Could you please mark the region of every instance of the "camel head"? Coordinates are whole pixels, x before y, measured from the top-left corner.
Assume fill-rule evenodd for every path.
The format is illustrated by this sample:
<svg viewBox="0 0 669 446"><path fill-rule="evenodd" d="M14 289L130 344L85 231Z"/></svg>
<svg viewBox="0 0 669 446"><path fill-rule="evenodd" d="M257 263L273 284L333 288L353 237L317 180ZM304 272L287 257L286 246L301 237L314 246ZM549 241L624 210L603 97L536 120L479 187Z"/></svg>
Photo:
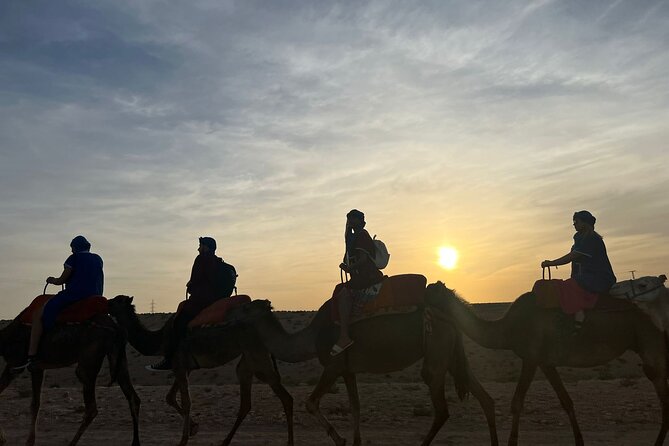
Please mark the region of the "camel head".
<svg viewBox="0 0 669 446"><path fill-rule="evenodd" d="M254 300L234 309L230 315L231 318L241 322L249 322L271 314L273 309L270 300Z"/></svg>
<svg viewBox="0 0 669 446"><path fill-rule="evenodd" d="M646 276L631 280L616 283L609 292L610 295L617 298L641 302L655 301L658 297L667 295L667 289L664 285L667 279L666 275L658 276Z"/></svg>
<svg viewBox="0 0 669 446"><path fill-rule="evenodd" d="M134 296L118 295L113 298L108 300L108 310L110 315L115 318L123 317L135 313L135 308L133 304Z"/></svg>
<svg viewBox="0 0 669 446"><path fill-rule="evenodd" d="M443 307L447 300L453 298L457 298L454 290L450 289L441 281L436 281L438 282L430 284L426 287L425 298L425 302L431 305L438 307Z"/></svg>

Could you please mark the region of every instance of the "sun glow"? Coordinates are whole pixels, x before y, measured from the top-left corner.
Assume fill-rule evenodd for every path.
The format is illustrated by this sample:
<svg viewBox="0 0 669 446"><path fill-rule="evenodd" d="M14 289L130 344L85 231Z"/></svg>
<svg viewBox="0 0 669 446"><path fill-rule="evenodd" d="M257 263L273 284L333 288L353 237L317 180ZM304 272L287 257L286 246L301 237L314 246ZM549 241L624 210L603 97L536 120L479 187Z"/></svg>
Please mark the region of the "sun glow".
<svg viewBox="0 0 669 446"><path fill-rule="evenodd" d="M458 257L458 253L456 249L452 247L440 247L438 251L439 255L438 263L443 269L451 270L455 268L457 264Z"/></svg>

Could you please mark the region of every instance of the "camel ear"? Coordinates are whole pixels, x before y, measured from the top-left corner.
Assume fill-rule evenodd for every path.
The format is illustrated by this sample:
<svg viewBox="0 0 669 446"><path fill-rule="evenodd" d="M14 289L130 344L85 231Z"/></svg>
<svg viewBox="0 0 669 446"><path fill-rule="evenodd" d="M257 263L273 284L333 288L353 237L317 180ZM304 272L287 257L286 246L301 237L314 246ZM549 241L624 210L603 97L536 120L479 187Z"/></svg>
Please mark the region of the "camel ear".
<svg viewBox="0 0 669 446"><path fill-rule="evenodd" d="M132 303L134 298L134 296L129 296L129 303Z"/></svg>

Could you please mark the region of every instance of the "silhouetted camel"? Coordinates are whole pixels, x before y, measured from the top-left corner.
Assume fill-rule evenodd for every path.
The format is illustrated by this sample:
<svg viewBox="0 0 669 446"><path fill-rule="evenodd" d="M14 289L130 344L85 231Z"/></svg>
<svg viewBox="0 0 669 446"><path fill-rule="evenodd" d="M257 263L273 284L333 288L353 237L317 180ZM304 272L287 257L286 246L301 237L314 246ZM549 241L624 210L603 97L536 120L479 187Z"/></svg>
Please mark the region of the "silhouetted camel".
<svg viewBox="0 0 669 446"><path fill-rule="evenodd" d="M83 385L83 392L85 407L84 418L70 445L75 445L97 414L95 391L96 380L105 355L108 359L112 381L117 381L129 403L133 427L133 446L139 445L138 421L140 400L133 387L129 375L125 347L126 342L122 331L108 315L98 315L83 323L59 325L44 334L41 341L39 360L30 372L32 380L32 401L31 405L32 419L30 432L26 444L31 445L35 444L36 423L40 405L41 391L45 369L65 367L77 363L76 374ZM30 326L21 323L17 318L0 331L0 353L5 359L7 364L0 378L0 391L1 393L20 372L14 372L13 368L25 361L30 335Z"/></svg>
<svg viewBox="0 0 669 446"><path fill-rule="evenodd" d="M362 372L385 373L400 370L423 358L422 378L428 386L434 409L433 423L422 444L429 445L449 416L445 394L445 378L447 371L453 376L456 389L461 399L469 390L480 402L488 422L492 445L498 444L495 425L494 402L470 371L462 343L461 335L452 324L433 320L428 331L423 311L419 310L410 313L379 316L359 321L350 326L351 337L356 342L342 353L334 357L329 354L338 337L339 328L331 320L328 304L322 306L314 318L306 328L296 333L288 334L274 315L269 301L256 300L240 308L240 312L245 312L250 322L269 351L280 360L291 362L300 362L317 356L324 368L319 381L307 401L307 410L317 417L337 446L342 446L346 442L321 413L319 407L320 400L339 376L343 377L348 393L354 425L354 445L361 445L360 426L360 406L355 374Z"/></svg>
<svg viewBox="0 0 669 446"><path fill-rule="evenodd" d="M522 359L522 370L512 401L512 426L508 445L518 444L519 419L525 395L538 367L543 371L556 393L569 418L577 446L583 445L583 437L577 422L572 402L557 371L555 366L590 367L603 364L619 356L627 350L635 351L642 359L644 372L654 386L662 408L662 425L654 445L663 445L669 423L669 402L667 390L667 345L665 335L651 322L650 318L632 303L620 301L615 310L589 312L578 334L572 335L564 326L565 315L559 310L549 310L537 306L534 294L526 292L516 300L501 319L490 321L479 318L467 303L440 282L427 286L426 299L454 321L461 330L479 344L487 348L511 350Z"/></svg>
<svg viewBox="0 0 669 446"><path fill-rule="evenodd" d="M251 392L253 376L268 384L281 401L285 412L288 426L288 445L293 446L293 399L280 382L280 376L274 359L253 333L242 326L231 323L226 325L191 329L186 340L181 342L173 360L174 382L166 397L166 403L175 408L183 418L183 429L180 445L186 445L189 437L197 432L198 424L190 417L191 403L188 382L188 376L192 370L203 368L211 368L223 365L241 356L236 371L240 384L240 405L236 421L222 444L229 445L236 431L251 408ZM119 324L127 330L129 342L140 354L154 356L163 354L166 341L166 330L171 330L172 316L161 329L155 331L147 330L138 319L131 297L121 295L109 300L109 311ZM234 319L236 310L231 310L228 314L228 319ZM177 402L176 393L180 391L181 405Z"/></svg>

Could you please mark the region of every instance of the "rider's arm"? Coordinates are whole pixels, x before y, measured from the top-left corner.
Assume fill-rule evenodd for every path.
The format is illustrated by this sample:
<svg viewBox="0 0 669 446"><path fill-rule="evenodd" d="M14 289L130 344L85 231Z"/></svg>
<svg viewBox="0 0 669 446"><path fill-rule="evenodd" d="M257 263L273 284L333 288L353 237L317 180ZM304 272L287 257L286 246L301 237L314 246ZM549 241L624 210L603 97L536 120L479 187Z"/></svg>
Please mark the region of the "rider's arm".
<svg viewBox="0 0 669 446"><path fill-rule="evenodd" d="M553 260L544 260L541 265L542 267L559 266L564 265L570 263L583 255L577 252L573 251L557 259Z"/></svg>
<svg viewBox="0 0 669 446"><path fill-rule="evenodd" d="M53 277L48 277L46 280L47 283L57 285L61 285L66 283L70 277L72 272L72 268L68 267L65 267L60 277L57 278Z"/></svg>

